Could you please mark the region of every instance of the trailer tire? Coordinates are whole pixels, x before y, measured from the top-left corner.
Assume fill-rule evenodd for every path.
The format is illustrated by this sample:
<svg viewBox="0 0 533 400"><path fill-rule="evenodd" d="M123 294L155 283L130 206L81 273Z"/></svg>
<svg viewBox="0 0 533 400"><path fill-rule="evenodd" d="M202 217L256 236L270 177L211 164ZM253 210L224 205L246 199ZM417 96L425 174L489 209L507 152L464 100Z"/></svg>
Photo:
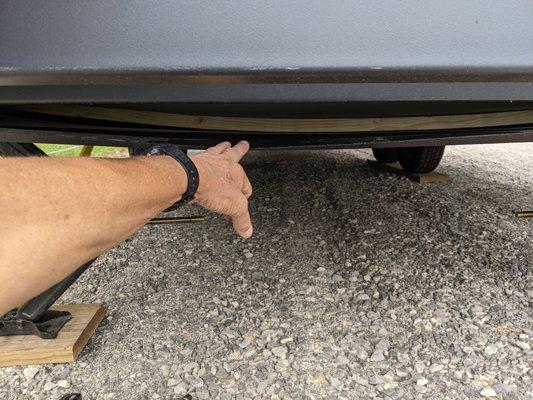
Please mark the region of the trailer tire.
<svg viewBox="0 0 533 400"><path fill-rule="evenodd" d="M17 157L40 156L47 156L45 152L32 143L14 143L0 142L0 157Z"/></svg>
<svg viewBox="0 0 533 400"><path fill-rule="evenodd" d="M148 146L141 146L139 147L128 147L128 152L130 157L139 156L143 156L147 155L149 147L150 148L152 147ZM182 148L182 151L186 154L187 154L187 150Z"/></svg>
<svg viewBox="0 0 533 400"><path fill-rule="evenodd" d="M423 147L412 147L398 148L397 152L400 164L405 171L413 173L429 173L436 169L442 158L444 152L445 146L427 146Z"/></svg>
<svg viewBox="0 0 533 400"><path fill-rule="evenodd" d="M128 152L130 157L139 156L144 156L147 154L147 150L150 148L147 146L145 147L143 146L139 147L128 147Z"/></svg>
<svg viewBox="0 0 533 400"><path fill-rule="evenodd" d="M372 148L373 155L377 162L380 163L394 163L398 161L398 157L397 150L396 148Z"/></svg>

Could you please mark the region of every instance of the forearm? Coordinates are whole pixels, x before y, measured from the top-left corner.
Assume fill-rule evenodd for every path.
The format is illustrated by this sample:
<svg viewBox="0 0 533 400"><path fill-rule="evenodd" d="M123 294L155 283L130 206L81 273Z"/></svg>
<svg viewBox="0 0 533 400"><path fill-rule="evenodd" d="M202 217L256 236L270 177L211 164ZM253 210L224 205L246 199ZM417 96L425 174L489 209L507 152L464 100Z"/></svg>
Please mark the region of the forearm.
<svg viewBox="0 0 533 400"><path fill-rule="evenodd" d="M95 257L130 236L156 214L177 201L185 190L187 179L183 169L169 157L141 157L128 159L56 159L50 158L0 159L0 276L2 280L0 287L0 315L56 283L87 261Z"/></svg>

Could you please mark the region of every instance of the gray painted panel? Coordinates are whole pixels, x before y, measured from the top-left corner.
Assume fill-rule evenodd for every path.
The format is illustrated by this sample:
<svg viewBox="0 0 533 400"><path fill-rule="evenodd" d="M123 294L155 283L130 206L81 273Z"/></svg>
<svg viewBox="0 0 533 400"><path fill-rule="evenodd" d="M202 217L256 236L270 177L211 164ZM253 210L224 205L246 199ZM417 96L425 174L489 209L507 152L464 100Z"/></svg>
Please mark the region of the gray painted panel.
<svg viewBox="0 0 533 400"><path fill-rule="evenodd" d="M29 71L45 71L125 69L184 71L210 71L231 70L248 71L347 68L371 70L413 68L533 67L533 2L529 0L402 0L334 0L251 1L247 0L162 0L156 1L126 0L54 0L37 2L33 0L2 0L0 8L0 66L2 73Z"/></svg>
<svg viewBox="0 0 533 400"><path fill-rule="evenodd" d="M529 0L293 0L289 1L211 0L166 0L152 1L130 0L2 0L0 6L0 102L58 101L276 101L493 100L533 100L533 2ZM238 85L251 82L286 83L282 85ZM206 82L240 83L231 85L205 85ZM302 82L325 82L329 84L289 85ZM398 83L393 86L376 82ZM357 83L337 85L333 82ZM92 89L79 84L95 85ZM418 82L439 82L430 85Z"/></svg>
<svg viewBox="0 0 533 400"><path fill-rule="evenodd" d="M533 101L533 82L481 83L404 83L388 84L384 83L352 84L246 84L156 85L117 86L103 85L73 86L19 86L0 89L0 104L49 103L138 103L174 102L203 103L215 102L228 103L248 102L253 103L345 102L366 101Z"/></svg>

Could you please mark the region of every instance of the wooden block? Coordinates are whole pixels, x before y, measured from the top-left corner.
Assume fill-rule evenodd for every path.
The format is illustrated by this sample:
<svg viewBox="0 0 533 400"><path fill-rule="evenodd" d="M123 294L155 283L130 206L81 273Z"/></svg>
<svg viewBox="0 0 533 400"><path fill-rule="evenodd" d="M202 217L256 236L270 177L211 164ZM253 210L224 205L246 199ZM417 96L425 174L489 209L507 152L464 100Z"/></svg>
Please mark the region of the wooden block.
<svg viewBox="0 0 533 400"><path fill-rule="evenodd" d="M61 330L56 339L42 339L33 335L0 337L0 367L5 366L73 362L86 344L105 315L105 307L100 304L79 304L77 305L61 305L50 307L54 310L68 311L72 313L72 318Z"/></svg>
<svg viewBox="0 0 533 400"><path fill-rule="evenodd" d="M451 179L449 175L444 174L436 172L432 172L423 174L417 173L411 173L406 171L401 167L399 163L393 163L387 164L379 163L373 160L367 160L370 164L380 169L385 171L390 172L407 177L413 181L424 184L439 183L448 183Z"/></svg>

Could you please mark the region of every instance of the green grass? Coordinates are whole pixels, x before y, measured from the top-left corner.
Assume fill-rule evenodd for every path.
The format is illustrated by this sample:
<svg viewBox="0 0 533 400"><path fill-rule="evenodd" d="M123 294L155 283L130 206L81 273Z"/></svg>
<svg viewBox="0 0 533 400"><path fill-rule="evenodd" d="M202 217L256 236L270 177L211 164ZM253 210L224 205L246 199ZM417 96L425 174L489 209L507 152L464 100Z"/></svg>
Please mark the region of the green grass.
<svg viewBox="0 0 533 400"><path fill-rule="evenodd" d="M70 145L48 144L35 144L42 150L49 155L55 157L74 157L78 156L83 146L81 145ZM92 151L91 156L96 157L125 157L128 155L127 148L121 147L95 146Z"/></svg>

